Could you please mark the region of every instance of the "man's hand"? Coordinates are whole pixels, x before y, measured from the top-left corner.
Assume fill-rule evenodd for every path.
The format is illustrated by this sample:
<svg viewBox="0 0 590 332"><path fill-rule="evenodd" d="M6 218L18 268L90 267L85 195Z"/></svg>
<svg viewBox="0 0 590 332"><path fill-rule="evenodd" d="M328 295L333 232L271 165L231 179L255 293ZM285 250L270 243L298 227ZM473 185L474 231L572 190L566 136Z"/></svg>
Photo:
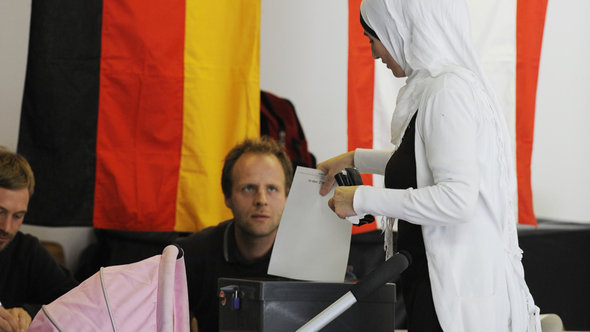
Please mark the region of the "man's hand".
<svg viewBox="0 0 590 332"><path fill-rule="evenodd" d="M353 201L355 192L358 186L340 186L334 189L334 195L328 202L329 206L340 218L344 218L356 215L353 206Z"/></svg>
<svg viewBox="0 0 590 332"><path fill-rule="evenodd" d="M22 308L18 307L7 309L0 307L0 331L5 332L18 332L27 330L32 320L27 311Z"/></svg>

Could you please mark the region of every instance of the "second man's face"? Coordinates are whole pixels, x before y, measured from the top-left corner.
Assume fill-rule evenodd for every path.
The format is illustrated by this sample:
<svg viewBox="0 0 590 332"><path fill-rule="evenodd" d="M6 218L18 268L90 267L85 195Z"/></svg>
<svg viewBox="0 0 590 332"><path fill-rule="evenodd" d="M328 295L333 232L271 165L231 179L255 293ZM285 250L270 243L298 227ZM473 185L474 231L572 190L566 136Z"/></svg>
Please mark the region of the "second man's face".
<svg viewBox="0 0 590 332"><path fill-rule="evenodd" d="M28 189L8 190L10 189L0 188L0 251L6 248L18 231L23 221L24 216L27 210L27 206L29 201L29 193Z"/></svg>
<svg viewBox="0 0 590 332"><path fill-rule="evenodd" d="M287 197L284 171L277 157L269 154L246 153L239 158L233 168L232 173L233 185L231 195L225 202L233 213L237 230L241 234L252 238L274 236L278 227Z"/></svg>

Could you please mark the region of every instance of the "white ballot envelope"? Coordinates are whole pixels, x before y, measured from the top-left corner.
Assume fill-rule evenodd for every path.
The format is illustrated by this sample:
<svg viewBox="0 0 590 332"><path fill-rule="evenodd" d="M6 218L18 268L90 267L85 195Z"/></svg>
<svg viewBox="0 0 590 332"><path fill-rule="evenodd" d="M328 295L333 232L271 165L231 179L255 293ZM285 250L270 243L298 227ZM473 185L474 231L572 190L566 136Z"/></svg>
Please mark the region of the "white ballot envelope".
<svg viewBox="0 0 590 332"><path fill-rule="evenodd" d="M339 218L328 206L328 200L333 196L332 192L322 197L319 192L326 175L320 170L298 166L295 173L293 181L278 229L269 265L268 274L294 279L325 282L344 282L348 259L352 226L350 222Z"/></svg>

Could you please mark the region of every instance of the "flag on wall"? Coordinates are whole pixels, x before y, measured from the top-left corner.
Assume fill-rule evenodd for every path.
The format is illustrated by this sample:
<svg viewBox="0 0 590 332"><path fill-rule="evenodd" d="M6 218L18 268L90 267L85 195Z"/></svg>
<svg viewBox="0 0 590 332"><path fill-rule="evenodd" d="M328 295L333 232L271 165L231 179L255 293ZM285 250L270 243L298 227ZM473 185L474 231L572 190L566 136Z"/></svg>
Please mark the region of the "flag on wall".
<svg viewBox="0 0 590 332"><path fill-rule="evenodd" d="M540 55L547 1L525 0L468 1L472 18L472 26L475 46L503 107L509 128L513 132L515 150L518 190L518 221L522 224L537 225L532 202L531 177L530 173L534 127L535 102ZM395 79L386 68L372 59L370 46L359 22L361 0L349 0L349 47L348 70L348 123L354 123L354 126L348 126L348 149L362 148L393 149L389 141L389 125L398 89L403 85L404 80ZM377 182L377 178L364 177L364 183Z"/></svg>
<svg viewBox="0 0 590 332"><path fill-rule="evenodd" d="M220 180L224 156L239 140L259 135L259 50L260 0L171 1L135 0L120 1L110 0L33 0L28 61L18 146L18 151L29 159L36 174L36 194L32 197L26 223L53 226L93 226L99 228L140 231L168 231L191 232L231 217L231 212L224 206Z"/></svg>

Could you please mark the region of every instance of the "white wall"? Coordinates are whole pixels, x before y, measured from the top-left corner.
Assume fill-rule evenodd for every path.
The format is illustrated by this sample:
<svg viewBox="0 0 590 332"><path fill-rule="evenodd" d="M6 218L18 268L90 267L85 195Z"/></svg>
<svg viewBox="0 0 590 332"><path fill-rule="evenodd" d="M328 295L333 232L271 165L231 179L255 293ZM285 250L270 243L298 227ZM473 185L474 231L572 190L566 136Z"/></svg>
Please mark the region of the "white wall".
<svg viewBox="0 0 590 332"><path fill-rule="evenodd" d="M16 149L20 119L20 110L24 85L26 63L27 57L29 25L30 20L31 0L2 0L0 3L0 144L14 150Z"/></svg>
<svg viewBox="0 0 590 332"><path fill-rule="evenodd" d="M588 127L590 123L590 85L588 81L590 74L590 21L587 16L590 11L590 0L559 0L549 2L541 58L537 99L535 131L532 165L532 183L535 212L538 217L561 221L590 222L590 146L590 131Z"/></svg>
<svg viewBox="0 0 590 332"><path fill-rule="evenodd" d="M311 150L319 162L347 150L346 124L347 106L346 101L347 91L347 70L348 34L347 27L348 17L347 2L339 0L296 0L262 0L260 80L261 88L291 100L294 104L303 127Z"/></svg>

